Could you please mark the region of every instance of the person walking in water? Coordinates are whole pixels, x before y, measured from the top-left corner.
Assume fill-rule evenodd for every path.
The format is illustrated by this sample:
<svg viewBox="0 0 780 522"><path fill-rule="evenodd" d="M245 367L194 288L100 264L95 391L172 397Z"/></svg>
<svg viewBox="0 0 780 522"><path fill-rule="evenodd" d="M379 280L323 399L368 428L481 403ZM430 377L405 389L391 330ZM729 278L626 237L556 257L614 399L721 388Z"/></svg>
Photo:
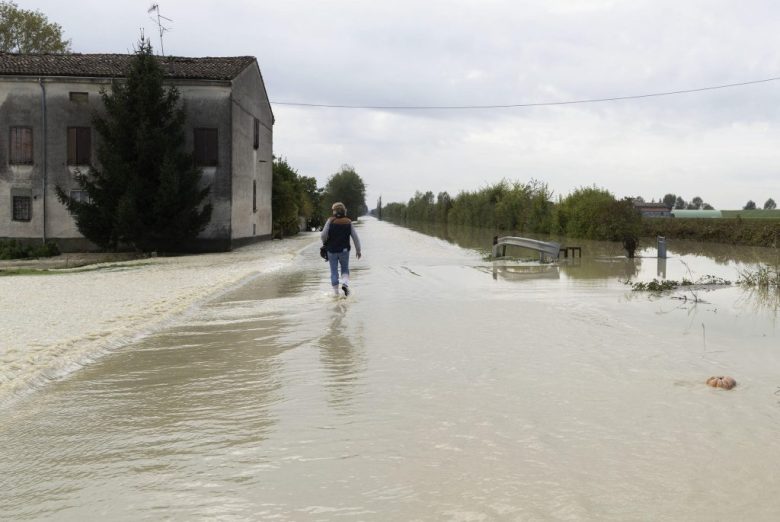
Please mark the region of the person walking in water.
<svg viewBox="0 0 780 522"><path fill-rule="evenodd" d="M339 264L341 269L341 288L346 296L350 295L349 282L349 269L350 237L355 246L357 259L361 259L361 247L359 239L350 219L346 215L346 207L342 202L337 202L332 205L333 216L328 219L321 233L321 239L327 250L331 276L331 283L335 295L339 296Z"/></svg>

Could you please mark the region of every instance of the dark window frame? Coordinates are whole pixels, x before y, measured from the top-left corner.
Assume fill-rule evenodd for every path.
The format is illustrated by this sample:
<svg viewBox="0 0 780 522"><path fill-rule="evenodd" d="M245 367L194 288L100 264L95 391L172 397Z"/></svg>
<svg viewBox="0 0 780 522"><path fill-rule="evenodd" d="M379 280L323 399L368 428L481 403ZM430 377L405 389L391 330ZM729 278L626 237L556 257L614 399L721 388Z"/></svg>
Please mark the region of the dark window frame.
<svg viewBox="0 0 780 522"><path fill-rule="evenodd" d="M91 141L91 127L80 127L72 126L67 128L67 165L74 166L91 165L91 150L92 146Z"/></svg>
<svg viewBox="0 0 780 522"><path fill-rule="evenodd" d="M258 150L260 145L260 122L258 118L254 118L254 137L253 146L255 150Z"/></svg>
<svg viewBox="0 0 780 522"><path fill-rule="evenodd" d="M253 213L257 213L257 185L256 180L253 180Z"/></svg>
<svg viewBox="0 0 780 522"><path fill-rule="evenodd" d="M219 153L219 136L218 129L214 127L207 128L205 127L200 127L193 130L194 136L193 157L197 166L204 167L211 167L216 166L220 163L218 159Z"/></svg>
<svg viewBox="0 0 780 522"><path fill-rule="evenodd" d="M30 222L32 218L32 197L24 195L12 195L12 221ZM26 205L22 203L26 201Z"/></svg>
<svg viewBox="0 0 780 522"><path fill-rule="evenodd" d="M9 165L30 165L34 164L34 154L33 129L29 126L11 126L9 129ZM29 138L26 152L24 140L20 140L20 134L26 134ZM20 131L27 131L23 133Z"/></svg>

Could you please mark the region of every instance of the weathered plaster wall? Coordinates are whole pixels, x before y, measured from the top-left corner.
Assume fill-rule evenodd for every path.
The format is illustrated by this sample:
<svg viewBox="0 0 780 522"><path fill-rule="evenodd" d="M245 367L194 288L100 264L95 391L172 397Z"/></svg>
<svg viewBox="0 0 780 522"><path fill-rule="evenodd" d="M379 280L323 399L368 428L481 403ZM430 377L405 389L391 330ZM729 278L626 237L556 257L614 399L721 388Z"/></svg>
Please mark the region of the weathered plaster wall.
<svg viewBox="0 0 780 522"><path fill-rule="evenodd" d="M210 193L208 198L213 207L211 221L199 237L206 239L218 239L225 240L224 248L228 248L228 243L231 236L232 153L231 134L231 114L230 89L229 85L186 85L176 84L183 98L186 115L186 146L189 151L194 150L194 128L216 128L218 137L218 158L216 167L202 167L204 185L210 185Z"/></svg>
<svg viewBox="0 0 780 522"><path fill-rule="evenodd" d="M235 245L256 239L269 238L272 231L271 210L272 169L272 138L273 116L260 72L256 65L251 65L233 80L232 108L233 128L233 179L232 238ZM259 119L259 147L254 149L254 132L255 118ZM253 194L256 189L256 210L253 204Z"/></svg>
<svg viewBox="0 0 780 522"><path fill-rule="evenodd" d="M100 90L109 84L104 81L75 80L70 81L44 80L46 91L46 146L47 192L46 196L47 238L83 239L76 226L74 220L65 207L56 197L55 187L59 186L67 193L80 188L74 177L79 173L88 173L91 165L68 165L68 144L67 135L69 127L92 127L90 164L95 164L96 160L95 152L99 141L98 136L93 127L92 120L95 114L102 109L103 105L100 95ZM86 92L88 96L87 101L71 101L70 92Z"/></svg>
<svg viewBox="0 0 780 522"><path fill-rule="evenodd" d="M43 187L42 183L43 137L41 122L41 88L36 80L4 82L0 83L0 237L42 237L43 229ZM29 127L33 128L33 165L9 165L10 127ZM32 206L31 221L12 221L12 192L13 188L33 197Z"/></svg>

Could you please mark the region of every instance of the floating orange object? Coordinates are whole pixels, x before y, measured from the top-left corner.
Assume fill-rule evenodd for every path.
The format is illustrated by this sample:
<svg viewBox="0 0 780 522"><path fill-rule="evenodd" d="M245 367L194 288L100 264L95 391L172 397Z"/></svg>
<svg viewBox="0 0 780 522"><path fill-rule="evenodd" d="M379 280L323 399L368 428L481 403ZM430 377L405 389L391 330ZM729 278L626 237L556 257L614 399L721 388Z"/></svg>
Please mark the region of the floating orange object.
<svg viewBox="0 0 780 522"><path fill-rule="evenodd" d="M706 382L706 384L712 387L722 388L728 390L729 390L736 386L736 380L729 376L714 376L709 378Z"/></svg>

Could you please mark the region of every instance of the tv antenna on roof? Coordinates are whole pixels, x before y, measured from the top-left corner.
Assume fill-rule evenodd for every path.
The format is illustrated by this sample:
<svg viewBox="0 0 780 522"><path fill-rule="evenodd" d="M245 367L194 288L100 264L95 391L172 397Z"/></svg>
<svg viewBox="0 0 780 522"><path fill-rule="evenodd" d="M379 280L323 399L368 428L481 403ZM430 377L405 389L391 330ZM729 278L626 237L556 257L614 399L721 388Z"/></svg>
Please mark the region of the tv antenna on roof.
<svg viewBox="0 0 780 522"><path fill-rule="evenodd" d="M156 12L156 21L154 17L150 17L151 20L157 24L159 33L160 43L160 47L161 55L164 56L163 36L166 31L170 31L170 28L164 26L162 20L173 22L173 20L161 15L160 12L159 4L155 3L147 10L147 14L148 13Z"/></svg>

